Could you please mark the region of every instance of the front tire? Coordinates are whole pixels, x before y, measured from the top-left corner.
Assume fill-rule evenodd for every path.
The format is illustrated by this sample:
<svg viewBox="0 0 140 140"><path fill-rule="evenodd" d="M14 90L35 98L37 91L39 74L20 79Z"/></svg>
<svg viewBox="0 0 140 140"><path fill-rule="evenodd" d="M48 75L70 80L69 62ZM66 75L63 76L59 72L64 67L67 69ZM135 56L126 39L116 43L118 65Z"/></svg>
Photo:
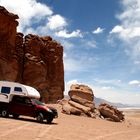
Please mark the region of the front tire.
<svg viewBox="0 0 140 140"><path fill-rule="evenodd" d="M43 123L44 117L44 115L42 113L38 113L37 118L36 116L37 122L42 123Z"/></svg>
<svg viewBox="0 0 140 140"><path fill-rule="evenodd" d="M1 112L1 116L4 117L8 117L9 115L8 111L5 109L4 108Z"/></svg>
<svg viewBox="0 0 140 140"><path fill-rule="evenodd" d="M53 120L53 117L52 116L48 116L47 120L47 124L51 124Z"/></svg>

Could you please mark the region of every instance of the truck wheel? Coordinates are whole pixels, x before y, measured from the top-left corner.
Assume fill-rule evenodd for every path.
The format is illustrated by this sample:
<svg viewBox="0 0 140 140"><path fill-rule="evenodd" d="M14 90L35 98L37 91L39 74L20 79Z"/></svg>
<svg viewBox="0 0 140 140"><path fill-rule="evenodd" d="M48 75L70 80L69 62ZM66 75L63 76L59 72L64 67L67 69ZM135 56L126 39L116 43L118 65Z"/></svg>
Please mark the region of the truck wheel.
<svg viewBox="0 0 140 140"><path fill-rule="evenodd" d="M17 114L13 114L13 118L15 119L19 118L19 115Z"/></svg>
<svg viewBox="0 0 140 140"><path fill-rule="evenodd" d="M8 111L5 109L4 108L1 112L1 116L4 117L8 117L9 115Z"/></svg>
<svg viewBox="0 0 140 140"><path fill-rule="evenodd" d="M38 113L37 117L36 118L39 123L43 123L44 117L42 113Z"/></svg>
<svg viewBox="0 0 140 140"><path fill-rule="evenodd" d="M53 120L53 117L52 116L48 116L47 120L47 124L51 124Z"/></svg>

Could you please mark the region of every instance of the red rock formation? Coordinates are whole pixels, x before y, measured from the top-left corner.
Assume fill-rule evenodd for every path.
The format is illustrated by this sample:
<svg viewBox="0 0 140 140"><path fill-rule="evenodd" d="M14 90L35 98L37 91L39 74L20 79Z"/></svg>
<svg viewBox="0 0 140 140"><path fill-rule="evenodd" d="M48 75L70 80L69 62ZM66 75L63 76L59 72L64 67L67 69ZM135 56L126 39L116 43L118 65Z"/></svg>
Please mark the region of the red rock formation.
<svg viewBox="0 0 140 140"><path fill-rule="evenodd" d="M40 36L30 34L24 37L25 36L21 33L17 33L16 28L18 24L19 23L15 20L19 17L18 16L8 12L5 8L0 6L0 80L16 81L22 83L32 86L38 89L39 90L43 101L48 102L55 102L59 99L63 99L64 83L64 79L63 56L63 48L59 43L55 41L50 37L38 37Z"/></svg>
<svg viewBox="0 0 140 140"><path fill-rule="evenodd" d="M18 72L18 64L15 53L15 48L16 32L16 28L18 24L19 23L15 20L18 19L18 16L8 12L5 8L0 6L0 80L3 80L16 81L17 76Z"/></svg>

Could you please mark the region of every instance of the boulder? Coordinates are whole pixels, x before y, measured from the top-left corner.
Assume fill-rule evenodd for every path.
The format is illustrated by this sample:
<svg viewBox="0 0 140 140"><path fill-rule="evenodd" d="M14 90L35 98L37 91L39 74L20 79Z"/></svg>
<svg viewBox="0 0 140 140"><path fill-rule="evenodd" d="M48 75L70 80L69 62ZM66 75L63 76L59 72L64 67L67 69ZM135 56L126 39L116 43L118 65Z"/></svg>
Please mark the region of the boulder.
<svg viewBox="0 0 140 140"><path fill-rule="evenodd" d="M71 96L71 100L87 107L88 107L92 110L94 110L95 106L94 102L92 100L92 102L82 98L76 95L72 95L74 96Z"/></svg>
<svg viewBox="0 0 140 140"><path fill-rule="evenodd" d="M57 102L62 105L62 112L69 115L71 114L76 115L81 115L82 113L82 111L70 105L68 100L64 99L60 100Z"/></svg>
<svg viewBox="0 0 140 140"><path fill-rule="evenodd" d="M72 84L68 93L71 99L74 100L75 97L79 97L79 99L82 99L92 102L93 102L94 98L94 95L92 89L85 85L75 84L73 84L73 86ZM75 99L78 100L78 98ZM78 101L81 102L80 100Z"/></svg>
<svg viewBox="0 0 140 140"><path fill-rule="evenodd" d="M81 110L86 114L88 114L91 110L91 108L90 107L86 107L86 106L80 104L70 100L69 101L68 103L72 106L80 110Z"/></svg>
<svg viewBox="0 0 140 140"><path fill-rule="evenodd" d="M105 118L109 119L116 122L120 122L124 120L124 116L123 112L118 110L119 109L112 107L114 106L110 106L109 104L103 103L105 104L100 104L98 109L102 117L103 116Z"/></svg>

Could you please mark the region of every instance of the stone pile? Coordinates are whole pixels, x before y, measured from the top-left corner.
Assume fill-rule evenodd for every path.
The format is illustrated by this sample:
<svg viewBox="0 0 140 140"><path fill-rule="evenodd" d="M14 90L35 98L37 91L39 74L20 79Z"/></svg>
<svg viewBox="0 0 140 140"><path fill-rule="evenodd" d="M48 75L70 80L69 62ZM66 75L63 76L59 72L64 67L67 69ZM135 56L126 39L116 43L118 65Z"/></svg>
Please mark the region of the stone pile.
<svg viewBox="0 0 140 140"><path fill-rule="evenodd" d="M117 122L120 122L124 120L124 117L123 112L122 112L118 110L112 106L109 105L105 103L104 104L100 104L98 108L95 107L94 98L94 96L93 92L91 88L85 85L84 85L74 84L76 85L71 85L70 89L68 93L70 98L69 100L67 99L63 99L59 101L59 105L60 103L62 106L62 112L71 115L69 114L80 115L91 117L94 118L100 118L109 120Z"/></svg>
<svg viewBox="0 0 140 140"><path fill-rule="evenodd" d="M68 94L69 94L70 99L68 100L64 99L59 101L59 102L62 106L62 111L67 114L81 115L88 116L94 118L95 118L97 114L94 102L93 103L94 97L94 95L92 89L85 85L81 85L75 84L77 85L72 85L70 88L70 90Z"/></svg>

